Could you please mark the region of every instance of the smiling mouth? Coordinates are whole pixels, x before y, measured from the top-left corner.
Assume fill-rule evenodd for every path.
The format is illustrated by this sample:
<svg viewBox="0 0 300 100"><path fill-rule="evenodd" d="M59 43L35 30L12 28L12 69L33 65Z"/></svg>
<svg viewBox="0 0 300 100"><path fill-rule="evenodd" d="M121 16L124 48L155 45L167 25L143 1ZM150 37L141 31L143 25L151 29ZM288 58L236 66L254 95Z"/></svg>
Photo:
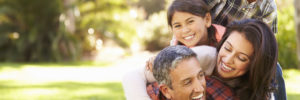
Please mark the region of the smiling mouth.
<svg viewBox="0 0 300 100"><path fill-rule="evenodd" d="M195 34L191 35L184 37L184 40L190 40L196 35L193 35Z"/></svg>
<svg viewBox="0 0 300 100"><path fill-rule="evenodd" d="M235 69L228 66L221 62L220 64L221 68L222 71L226 72L230 72L234 70Z"/></svg>
<svg viewBox="0 0 300 100"><path fill-rule="evenodd" d="M202 100L203 96L203 93L201 93L201 94L195 97L192 97L192 100Z"/></svg>

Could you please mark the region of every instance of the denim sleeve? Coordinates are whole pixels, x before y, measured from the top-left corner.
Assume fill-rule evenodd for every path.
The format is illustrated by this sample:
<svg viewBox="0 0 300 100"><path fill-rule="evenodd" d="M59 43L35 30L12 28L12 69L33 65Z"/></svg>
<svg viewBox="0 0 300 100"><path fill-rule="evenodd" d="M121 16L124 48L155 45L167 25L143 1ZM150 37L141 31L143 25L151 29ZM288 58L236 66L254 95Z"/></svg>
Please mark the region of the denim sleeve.
<svg viewBox="0 0 300 100"><path fill-rule="evenodd" d="M282 69L279 63L277 63L276 72L277 87L277 90L279 91L274 92L275 100L287 100L285 85L285 84L282 73Z"/></svg>

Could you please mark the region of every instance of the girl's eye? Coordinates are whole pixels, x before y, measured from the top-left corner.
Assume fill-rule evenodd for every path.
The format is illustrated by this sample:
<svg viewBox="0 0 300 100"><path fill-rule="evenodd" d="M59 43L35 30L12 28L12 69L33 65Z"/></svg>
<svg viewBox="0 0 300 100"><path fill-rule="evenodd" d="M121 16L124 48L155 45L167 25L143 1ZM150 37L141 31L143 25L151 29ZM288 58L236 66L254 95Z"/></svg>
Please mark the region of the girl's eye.
<svg viewBox="0 0 300 100"><path fill-rule="evenodd" d="M194 21L195 20L191 20L187 22L190 24L194 22Z"/></svg>
<svg viewBox="0 0 300 100"><path fill-rule="evenodd" d="M174 28L178 28L182 25L174 25Z"/></svg>

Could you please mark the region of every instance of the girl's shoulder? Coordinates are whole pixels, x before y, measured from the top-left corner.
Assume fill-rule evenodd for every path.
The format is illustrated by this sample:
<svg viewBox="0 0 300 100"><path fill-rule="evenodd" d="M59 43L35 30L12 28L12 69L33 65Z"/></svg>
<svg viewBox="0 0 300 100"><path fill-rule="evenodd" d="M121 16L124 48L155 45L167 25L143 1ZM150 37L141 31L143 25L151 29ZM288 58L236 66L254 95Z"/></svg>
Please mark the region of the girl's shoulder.
<svg viewBox="0 0 300 100"><path fill-rule="evenodd" d="M222 37L224 34L226 30L226 28L224 26L215 24L211 24L213 25L214 28L215 26L216 31L215 35L217 42L221 42L219 41L223 38Z"/></svg>

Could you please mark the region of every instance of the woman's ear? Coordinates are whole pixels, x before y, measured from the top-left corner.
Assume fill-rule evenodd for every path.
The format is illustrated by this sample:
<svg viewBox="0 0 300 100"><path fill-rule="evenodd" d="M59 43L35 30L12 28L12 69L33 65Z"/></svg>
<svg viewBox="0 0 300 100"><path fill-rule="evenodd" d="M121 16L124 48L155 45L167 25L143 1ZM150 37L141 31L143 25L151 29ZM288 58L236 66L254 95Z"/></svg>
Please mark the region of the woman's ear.
<svg viewBox="0 0 300 100"><path fill-rule="evenodd" d="M212 22L211 14L209 12L205 14L204 20L206 24L205 25L207 28L211 26Z"/></svg>
<svg viewBox="0 0 300 100"><path fill-rule="evenodd" d="M171 93L172 95L171 91L172 93L172 91L167 85L163 84L159 86L159 89L162 93L167 99L171 99L172 97Z"/></svg>

